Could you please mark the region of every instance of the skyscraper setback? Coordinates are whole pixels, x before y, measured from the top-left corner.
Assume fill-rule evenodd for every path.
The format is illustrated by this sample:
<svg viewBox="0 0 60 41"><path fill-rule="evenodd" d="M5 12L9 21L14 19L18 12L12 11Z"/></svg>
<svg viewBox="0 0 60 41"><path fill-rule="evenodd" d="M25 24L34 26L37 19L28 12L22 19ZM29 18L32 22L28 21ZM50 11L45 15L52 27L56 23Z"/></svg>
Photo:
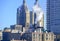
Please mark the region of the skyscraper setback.
<svg viewBox="0 0 60 41"><path fill-rule="evenodd" d="M48 30L53 32L56 33L60 33L60 0L47 0L47 28Z"/></svg>

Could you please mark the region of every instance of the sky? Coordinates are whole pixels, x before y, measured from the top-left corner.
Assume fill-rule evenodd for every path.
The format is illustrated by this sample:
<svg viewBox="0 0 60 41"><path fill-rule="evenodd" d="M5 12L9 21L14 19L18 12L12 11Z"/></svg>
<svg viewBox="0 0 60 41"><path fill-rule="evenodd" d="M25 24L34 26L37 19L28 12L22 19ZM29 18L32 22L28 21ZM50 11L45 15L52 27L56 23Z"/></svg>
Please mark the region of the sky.
<svg viewBox="0 0 60 41"><path fill-rule="evenodd" d="M0 0L0 30L1 30L6 27L10 27L10 25L12 25L16 24L16 19L17 15L16 17L17 13L16 15L17 11L17 8L22 5L23 1L24 0ZM39 4L42 9L44 13L44 27L46 27L46 0L39 0ZM32 8L34 5L35 0L26 0L26 3L30 11L32 10Z"/></svg>

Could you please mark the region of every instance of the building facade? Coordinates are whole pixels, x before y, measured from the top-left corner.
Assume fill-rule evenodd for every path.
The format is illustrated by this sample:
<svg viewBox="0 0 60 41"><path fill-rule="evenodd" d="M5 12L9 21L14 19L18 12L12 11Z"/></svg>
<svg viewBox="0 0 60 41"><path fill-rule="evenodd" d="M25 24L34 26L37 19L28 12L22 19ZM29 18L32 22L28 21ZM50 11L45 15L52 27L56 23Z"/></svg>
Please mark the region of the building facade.
<svg viewBox="0 0 60 41"><path fill-rule="evenodd" d="M10 26L11 30L17 30L23 32L23 30L22 25L12 25Z"/></svg>
<svg viewBox="0 0 60 41"><path fill-rule="evenodd" d="M33 32L32 35L32 41L42 41L42 33L37 32Z"/></svg>
<svg viewBox="0 0 60 41"><path fill-rule="evenodd" d="M48 30L53 32L56 33L60 33L60 0L47 0L47 28Z"/></svg>
<svg viewBox="0 0 60 41"><path fill-rule="evenodd" d="M46 33L46 32L41 33L43 32L39 33L41 32L32 32L32 41L54 41L54 34L50 32Z"/></svg>
<svg viewBox="0 0 60 41"><path fill-rule="evenodd" d="M21 38L21 33L16 33L12 32L14 33L10 32L3 32L3 40L1 41L9 41L13 39L16 40L20 40Z"/></svg>
<svg viewBox="0 0 60 41"><path fill-rule="evenodd" d="M43 41L54 41L54 34L51 32L49 32L45 33L44 31L43 36Z"/></svg>

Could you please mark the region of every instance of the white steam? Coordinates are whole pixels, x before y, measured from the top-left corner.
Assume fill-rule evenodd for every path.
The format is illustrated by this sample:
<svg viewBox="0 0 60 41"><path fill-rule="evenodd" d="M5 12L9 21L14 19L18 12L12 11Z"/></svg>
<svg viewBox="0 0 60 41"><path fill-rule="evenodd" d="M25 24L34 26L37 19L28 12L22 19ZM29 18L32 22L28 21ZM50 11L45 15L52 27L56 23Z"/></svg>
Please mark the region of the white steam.
<svg viewBox="0 0 60 41"><path fill-rule="evenodd" d="M33 7L33 11L36 15L35 23L37 24L41 19L43 16L43 12L41 8L37 5L36 5Z"/></svg>

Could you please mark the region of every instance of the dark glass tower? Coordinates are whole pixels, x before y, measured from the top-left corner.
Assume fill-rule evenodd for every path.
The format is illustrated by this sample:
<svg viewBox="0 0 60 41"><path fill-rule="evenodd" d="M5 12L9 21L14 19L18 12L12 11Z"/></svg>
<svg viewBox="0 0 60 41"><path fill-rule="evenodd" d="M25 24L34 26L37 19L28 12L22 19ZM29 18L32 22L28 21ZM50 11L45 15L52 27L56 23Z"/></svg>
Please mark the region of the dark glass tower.
<svg viewBox="0 0 60 41"><path fill-rule="evenodd" d="M56 33L60 33L60 0L47 0L47 28L48 30L53 32Z"/></svg>
<svg viewBox="0 0 60 41"><path fill-rule="evenodd" d="M17 10L17 23L18 25L22 25L23 27L28 26L29 26L30 22L30 14L27 6L25 0L23 0L23 2L22 6L18 7Z"/></svg>

